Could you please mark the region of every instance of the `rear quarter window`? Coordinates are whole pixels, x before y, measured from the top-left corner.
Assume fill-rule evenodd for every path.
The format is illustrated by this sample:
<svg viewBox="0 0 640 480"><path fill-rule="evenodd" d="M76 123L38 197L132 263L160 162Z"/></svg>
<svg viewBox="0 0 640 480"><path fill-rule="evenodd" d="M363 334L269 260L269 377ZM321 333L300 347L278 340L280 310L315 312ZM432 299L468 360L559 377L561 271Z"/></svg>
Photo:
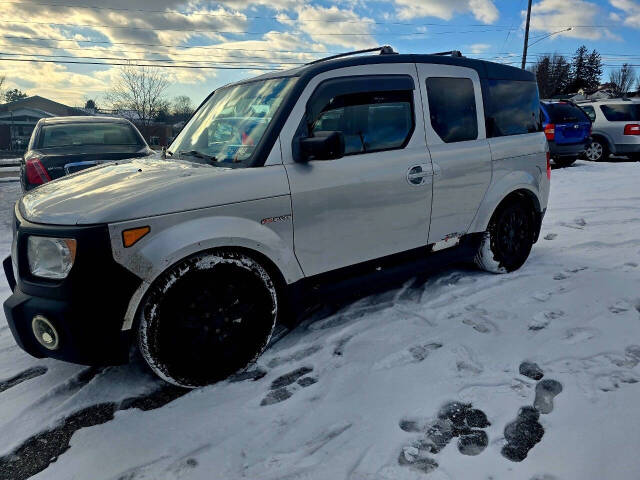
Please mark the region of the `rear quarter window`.
<svg viewBox="0 0 640 480"><path fill-rule="evenodd" d="M640 104L635 104L629 103L627 104L617 104L601 105L601 110L605 117L609 121L640 121Z"/></svg>
<svg viewBox="0 0 640 480"><path fill-rule="evenodd" d="M491 79L487 81L488 91L487 136L494 137L514 135L538 132L542 130L540 118L540 104L537 86L536 82Z"/></svg>
<svg viewBox="0 0 640 480"><path fill-rule="evenodd" d="M582 106L581 108L583 109L588 116L591 121L595 123L596 117L595 109L591 106Z"/></svg>

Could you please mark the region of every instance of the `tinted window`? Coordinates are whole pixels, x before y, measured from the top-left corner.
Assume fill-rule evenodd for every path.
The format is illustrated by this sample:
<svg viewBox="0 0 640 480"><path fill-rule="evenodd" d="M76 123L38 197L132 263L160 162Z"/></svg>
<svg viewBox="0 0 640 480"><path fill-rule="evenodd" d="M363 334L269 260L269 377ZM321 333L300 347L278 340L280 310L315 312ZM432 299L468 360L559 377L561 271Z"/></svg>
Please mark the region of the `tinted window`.
<svg viewBox="0 0 640 480"><path fill-rule="evenodd" d="M311 126L312 133L323 131L338 131L343 133L345 138L345 154L351 154L378 151L403 147L409 139L414 126L412 102L413 91L387 91L385 92L375 92L357 93L333 97L322 110Z"/></svg>
<svg viewBox="0 0 640 480"><path fill-rule="evenodd" d="M476 139L478 135L477 114L474 90L472 80L465 78L445 78L433 77L427 79L426 83L430 114L431 125L443 141L447 143Z"/></svg>
<svg viewBox="0 0 640 480"><path fill-rule="evenodd" d="M142 145L141 139L129 124L111 123L86 123L82 124L62 123L43 126L39 139L39 148L92 145Z"/></svg>
<svg viewBox="0 0 640 480"><path fill-rule="evenodd" d="M589 121L587 115L578 107L569 103L553 103L545 105L552 123L568 123L585 122Z"/></svg>
<svg viewBox="0 0 640 480"><path fill-rule="evenodd" d="M588 116L593 123L596 119L596 114L594 108L591 106L581 106L581 107L585 112Z"/></svg>
<svg viewBox="0 0 640 480"><path fill-rule="evenodd" d="M629 103L627 104L615 104L603 105L600 107L605 117L609 121L640 121L640 104L635 104Z"/></svg>
<svg viewBox="0 0 640 480"><path fill-rule="evenodd" d="M540 114L540 106L537 86L535 82L503 80L493 80L488 80L489 100L487 130L488 136L495 137L530 133L541 131Z"/></svg>

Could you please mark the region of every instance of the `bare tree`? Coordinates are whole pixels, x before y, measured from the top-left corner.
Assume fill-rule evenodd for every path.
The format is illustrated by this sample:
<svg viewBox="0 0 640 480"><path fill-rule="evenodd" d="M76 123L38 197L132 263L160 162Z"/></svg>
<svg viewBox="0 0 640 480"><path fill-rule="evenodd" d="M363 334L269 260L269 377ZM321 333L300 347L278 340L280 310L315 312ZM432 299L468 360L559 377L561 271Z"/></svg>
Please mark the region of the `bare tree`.
<svg viewBox="0 0 640 480"><path fill-rule="evenodd" d="M5 95L4 94L4 85L6 78L7 77L3 75L1 76L0 77L0 102L3 102L4 100Z"/></svg>
<svg viewBox="0 0 640 480"><path fill-rule="evenodd" d="M188 119L192 114L194 110L190 97L185 95L181 95L173 98L173 107L172 112L174 116L184 120Z"/></svg>
<svg viewBox="0 0 640 480"><path fill-rule="evenodd" d="M635 80L635 69L630 65L626 63L620 68L610 72L610 82L612 85L613 94L617 97L625 96L632 88Z"/></svg>
<svg viewBox="0 0 640 480"><path fill-rule="evenodd" d="M120 78L106 95L106 99L113 109L118 111L123 115L141 126L146 128L167 104L164 95L169 84L163 73L158 69L150 67L143 67L125 66L120 69Z"/></svg>

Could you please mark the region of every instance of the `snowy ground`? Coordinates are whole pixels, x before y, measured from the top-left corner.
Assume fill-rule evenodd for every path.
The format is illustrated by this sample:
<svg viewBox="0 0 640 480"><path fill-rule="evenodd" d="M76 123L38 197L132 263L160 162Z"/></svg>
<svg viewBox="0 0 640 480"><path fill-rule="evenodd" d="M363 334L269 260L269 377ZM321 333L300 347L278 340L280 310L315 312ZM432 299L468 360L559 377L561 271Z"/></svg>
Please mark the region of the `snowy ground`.
<svg viewBox="0 0 640 480"><path fill-rule="evenodd" d="M25 455L48 456L37 479L143 480L188 479L347 479L351 480L454 479L637 479L640 474L640 407L640 189L640 163L578 163L572 168L553 170L551 198L540 241L522 270L508 275L493 275L471 270L452 269L396 290L361 300L324 319L305 323L276 344L258 362L257 380L225 382L185 394L166 389L159 400L151 394L161 386L138 365L96 370L49 360L35 360L18 349L2 317L0 326L0 478L25 478L10 466L28 463ZM537 381L518 373L524 359L539 364L545 379L561 382L561 393L544 395L542 387L558 388L553 382L539 384L536 406L542 413L537 421L523 412L518 423L505 430L517 417L521 407L534 405ZM17 183L0 183L0 251L3 257L9 252L9 210L19 187ZM436 417L441 407L451 401L466 402L487 415L488 427L479 412L466 417L470 429ZM503 448L523 430L538 438L545 433L521 463L503 457ZM5 283L0 280L0 298L10 295ZM65 453L66 440L76 430Z"/></svg>

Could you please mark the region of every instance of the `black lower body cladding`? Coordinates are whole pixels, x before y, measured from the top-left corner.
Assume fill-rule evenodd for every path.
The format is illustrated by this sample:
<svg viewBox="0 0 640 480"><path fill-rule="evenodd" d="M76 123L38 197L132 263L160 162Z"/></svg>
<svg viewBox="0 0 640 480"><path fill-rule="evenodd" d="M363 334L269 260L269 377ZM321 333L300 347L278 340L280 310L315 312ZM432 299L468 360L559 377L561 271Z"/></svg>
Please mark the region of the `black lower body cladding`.
<svg viewBox="0 0 640 480"><path fill-rule="evenodd" d="M17 216L18 274L12 287L13 293L4 303L4 311L10 328L19 346L28 353L38 358L50 357L80 364L96 365L127 363L131 341L130 332L120 330L131 297L142 281L116 262L112 256L107 226L53 226L32 224ZM31 275L26 255L28 235L36 235L77 239L76 260L67 278L60 281L41 279ZM54 329L57 343L56 348L52 349L37 339L32 326L35 317L43 318ZM3 263L7 279L14 279L10 260Z"/></svg>

